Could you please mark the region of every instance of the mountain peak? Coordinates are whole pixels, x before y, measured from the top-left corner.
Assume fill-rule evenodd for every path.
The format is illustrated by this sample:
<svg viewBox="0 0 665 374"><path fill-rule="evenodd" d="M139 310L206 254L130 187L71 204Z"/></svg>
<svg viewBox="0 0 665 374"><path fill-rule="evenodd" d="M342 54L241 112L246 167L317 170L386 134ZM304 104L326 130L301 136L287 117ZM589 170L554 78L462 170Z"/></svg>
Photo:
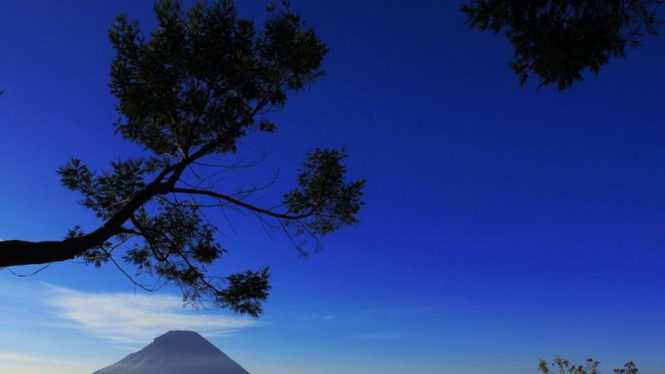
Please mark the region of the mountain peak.
<svg viewBox="0 0 665 374"><path fill-rule="evenodd" d="M191 373L204 374L250 374L206 339L196 332L175 330L168 332L156 338L152 343L141 350L130 355L119 362L92 374L187 374Z"/></svg>
<svg viewBox="0 0 665 374"><path fill-rule="evenodd" d="M161 336L201 336L200 334L194 331L184 330L171 330Z"/></svg>
<svg viewBox="0 0 665 374"><path fill-rule="evenodd" d="M155 337L155 341L160 340L186 340L191 341L202 340L208 342L205 338L198 333L194 331L180 330L172 330L156 338Z"/></svg>

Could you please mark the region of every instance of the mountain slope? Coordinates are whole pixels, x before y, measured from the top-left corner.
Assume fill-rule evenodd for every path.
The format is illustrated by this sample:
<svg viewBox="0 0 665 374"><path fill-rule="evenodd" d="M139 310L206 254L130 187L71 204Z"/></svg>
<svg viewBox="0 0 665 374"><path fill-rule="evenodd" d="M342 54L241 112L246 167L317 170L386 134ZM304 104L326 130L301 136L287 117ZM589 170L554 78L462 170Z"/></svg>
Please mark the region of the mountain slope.
<svg viewBox="0 0 665 374"><path fill-rule="evenodd" d="M188 331L171 331L155 339L154 342L137 352L131 354L122 360L112 365L98 371L92 374L249 374L248 372L196 332Z"/></svg>

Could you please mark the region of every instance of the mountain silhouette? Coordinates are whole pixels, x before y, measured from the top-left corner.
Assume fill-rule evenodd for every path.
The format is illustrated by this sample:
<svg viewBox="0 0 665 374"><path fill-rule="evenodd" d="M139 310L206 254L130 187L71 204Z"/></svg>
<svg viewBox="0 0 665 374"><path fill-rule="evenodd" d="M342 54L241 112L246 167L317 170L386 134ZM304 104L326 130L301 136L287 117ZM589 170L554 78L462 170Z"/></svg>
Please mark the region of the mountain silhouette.
<svg viewBox="0 0 665 374"><path fill-rule="evenodd" d="M249 374L247 371L195 331L171 331L153 340L155 341L137 352L131 354L120 361L103 369L97 371L92 374Z"/></svg>

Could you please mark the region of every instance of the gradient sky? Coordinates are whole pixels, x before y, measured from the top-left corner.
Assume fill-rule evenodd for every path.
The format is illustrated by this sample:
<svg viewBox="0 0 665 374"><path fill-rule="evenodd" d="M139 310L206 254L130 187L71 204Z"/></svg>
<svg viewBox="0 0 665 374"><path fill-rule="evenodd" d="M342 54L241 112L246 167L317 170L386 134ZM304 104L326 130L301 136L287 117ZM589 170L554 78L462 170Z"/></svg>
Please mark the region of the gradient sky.
<svg viewBox="0 0 665 374"><path fill-rule="evenodd" d="M301 260L286 237L266 234L251 216L232 216L233 228L212 211L227 236L221 240L232 251L215 270L224 273L271 264L274 288L263 318L257 321L214 310L184 310L174 289L150 295L135 289L115 268L96 269L73 263L55 264L32 278L20 278L0 271L0 374L86 374L116 361L169 329L191 329L200 331L253 374L353 374L534 373L537 360L559 354L578 362L590 355L602 362L605 373L631 359L637 363L641 374L665 374L665 208L664 139L665 38L654 39L567 92L518 86L518 79L507 67L512 51L503 39L465 29L456 1L307 1L292 2L331 48L325 66L328 73L307 92L293 97L283 112L275 116L278 133L248 136L240 155L253 159L268 155L261 168L264 183L279 168L281 177L271 192L278 196L289 187L306 151L315 147L347 147L350 176L369 178L360 224L325 238L323 252ZM77 224L89 229L98 224L93 215L75 203L79 197L60 186L54 170L75 155L99 170L112 160L137 154L141 151L113 134L114 102L107 87L112 50L106 32L116 13L125 12L149 30L154 24L150 1L3 0L0 15L0 85L6 92L0 100L0 239L56 240ZM240 1L241 15L257 20L264 17L265 0ZM239 175L248 184L256 174ZM28 267L15 270L25 274L35 270ZM229 177L230 190L240 183Z"/></svg>

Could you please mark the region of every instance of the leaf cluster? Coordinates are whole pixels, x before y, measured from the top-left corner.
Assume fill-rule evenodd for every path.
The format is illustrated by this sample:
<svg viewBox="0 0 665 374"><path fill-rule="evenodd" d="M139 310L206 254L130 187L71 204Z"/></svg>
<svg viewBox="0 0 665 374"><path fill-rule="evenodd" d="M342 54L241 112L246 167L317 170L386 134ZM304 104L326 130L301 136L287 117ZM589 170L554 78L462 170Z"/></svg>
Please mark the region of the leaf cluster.
<svg viewBox="0 0 665 374"><path fill-rule="evenodd" d="M544 374L600 374L599 367L601 363L591 358L587 359L584 365L573 365L569 360L556 356L550 365L544 360L540 360L538 366L538 371ZM638 370L632 361L625 364L623 368L613 370L614 374L637 374Z"/></svg>
<svg viewBox="0 0 665 374"><path fill-rule="evenodd" d="M515 59L511 63L511 67L520 78L520 84L524 85L531 73L539 78L539 87L556 84L560 90L568 89L576 82L581 81L585 70L598 74L602 66L608 63L611 58L625 57L626 47L639 47L646 35L658 36L656 7L663 0L475 0L468 4L461 5L461 10L467 15L467 26L481 30L491 30L497 34L503 33L514 48Z"/></svg>
<svg viewBox="0 0 665 374"><path fill-rule="evenodd" d="M257 107L281 108L286 102L287 92L300 90L323 74L320 66L327 52L325 45L298 15L289 11L273 12L259 33L253 21L240 18L233 2L229 0L217 1L210 5L201 0L185 13L177 0L163 0L154 5L158 26L147 40L142 34L138 23L129 21L125 15L118 16L110 32L110 39L117 52L111 67L111 91L118 99L118 110L123 118L116 123L116 129L124 138L140 144L158 156L189 155L192 149L217 139L224 139L216 144L214 151L223 153L236 150L236 143L254 123ZM274 125L264 120L256 129L264 131L274 131Z"/></svg>
<svg viewBox="0 0 665 374"><path fill-rule="evenodd" d="M108 219L136 193L146 186L144 178L148 170L143 160L133 159L122 161L111 162L111 169L98 174L92 171L78 159L74 158L68 163L59 168L57 172L61 179L61 183L70 190L79 192L83 196L82 205L95 211L98 218Z"/></svg>
<svg viewBox="0 0 665 374"><path fill-rule="evenodd" d="M345 225L351 225L357 222L356 216L362 205L363 188L367 181L363 179L346 183L344 177L346 170L341 161L346 157L345 150L318 149L307 154L308 159L300 170L298 180L299 187L285 195L284 201L290 213L297 215L307 215L313 217L304 224L309 232L316 234L326 234L334 231Z"/></svg>

